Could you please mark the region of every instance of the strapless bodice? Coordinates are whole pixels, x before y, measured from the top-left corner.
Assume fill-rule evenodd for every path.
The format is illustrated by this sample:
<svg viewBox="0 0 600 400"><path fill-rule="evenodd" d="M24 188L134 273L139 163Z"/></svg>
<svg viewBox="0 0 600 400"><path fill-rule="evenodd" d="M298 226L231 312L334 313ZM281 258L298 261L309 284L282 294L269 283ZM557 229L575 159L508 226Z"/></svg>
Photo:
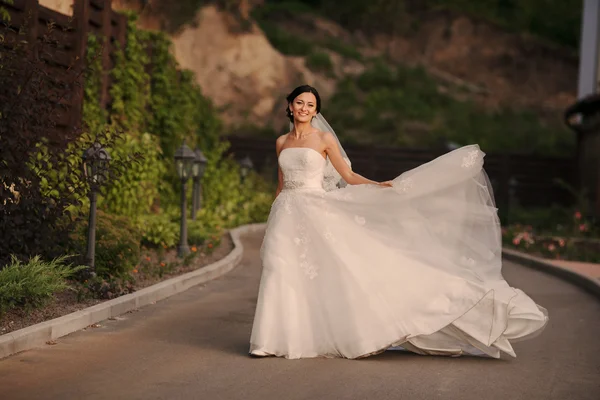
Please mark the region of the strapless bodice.
<svg viewBox="0 0 600 400"><path fill-rule="evenodd" d="M283 190L314 189L323 190L323 178L326 161L316 150L306 147L292 147L281 150L278 161L282 172L284 181Z"/></svg>

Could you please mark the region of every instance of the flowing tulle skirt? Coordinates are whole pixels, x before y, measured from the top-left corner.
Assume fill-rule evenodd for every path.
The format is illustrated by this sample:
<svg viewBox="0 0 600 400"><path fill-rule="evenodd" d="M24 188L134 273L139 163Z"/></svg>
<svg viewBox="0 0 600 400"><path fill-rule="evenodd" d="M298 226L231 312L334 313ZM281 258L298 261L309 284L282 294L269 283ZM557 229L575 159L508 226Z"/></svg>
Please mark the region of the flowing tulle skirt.
<svg viewBox="0 0 600 400"><path fill-rule="evenodd" d="M317 189L284 190L273 203L261 251L263 270L251 340L250 353L261 356L272 355L290 358L325 357L361 358L397 346L422 354L454 355L483 352L493 357L499 357L501 351L515 357L510 341L526 338L540 332L547 322L547 312L519 289L511 288L501 275L501 230L489 183L483 168L483 154L477 146L466 146L403 174L394 180L392 189L360 184L328 192Z"/></svg>

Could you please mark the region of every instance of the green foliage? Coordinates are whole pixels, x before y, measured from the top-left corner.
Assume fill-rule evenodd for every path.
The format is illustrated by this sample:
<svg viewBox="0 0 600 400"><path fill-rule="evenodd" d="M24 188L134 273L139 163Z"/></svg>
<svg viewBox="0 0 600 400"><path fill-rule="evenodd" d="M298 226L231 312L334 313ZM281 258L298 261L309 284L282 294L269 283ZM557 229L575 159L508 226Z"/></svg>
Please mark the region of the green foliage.
<svg viewBox="0 0 600 400"><path fill-rule="evenodd" d="M142 244L151 247L164 247L171 248L175 246L179 239L179 223L174 220L172 216L165 213L160 214L154 214L146 215L140 218L138 225L142 233Z"/></svg>
<svg viewBox="0 0 600 400"><path fill-rule="evenodd" d="M413 26L421 20L424 12L439 9L448 9L490 21L511 31L532 34L559 44L574 48L578 47L582 9L582 1L578 0L555 1L543 0L426 0L419 1L409 0L349 0L342 2L335 0L302 0L300 5L272 0L267 2L268 8L285 8L297 10L311 8L313 13L319 13L335 20L347 28L373 32L380 32L402 34L409 33Z"/></svg>
<svg viewBox="0 0 600 400"><path fill-rule="evenodd" d="M103 75L101 52L108 50L102 48L104 40L103 37L99 38L94 34L90 33L88 36L86 60L88 69L86 76L84 88L83 115L83 121L85 122L88 132L95 133L99 132L103 127L106 122L106 111L102 108L100 103L102 83L102 73Z"/></svg>
<svg viewBox="0 0 600 400"><path fill-rule="evenodd" d="M578 47L581 24L582 1L576 0L551 1L547 0L482 0L478 1L462 0L427 0L428 7L441 7L451 9L489 20L503 27L512 31L529 33L547 39L556 43L574 48Z"/></svg>
<svg viewBox="0 0 600 400"><path fill-rule="evenodd" d="M449 141L464 145L476 142L488 151L496 150L555 155L564 154L573 148L573 135L564 128L549 127L533 113L508 109L488 111L470 101L459 101L449 94L440 92L436 81L430 77L424 69L400 66L394 69L377 60L369 69L356 78L348 78L339 82L336 92L327 106L327 116L347 143L364 143L370 142L399 146L426 147L439 146Z"/></svg>
<svg viewBox="0 0 600 400"><path fill-rule="evenodd" d="M4 22L7 23L11 21L11 19L10 15L8 11L5 7L0 6L0 22ZM2 0L3 3L10 5L14 4L13 0ZM0 33L0 38L2 38L2 36Z"/></svg>
<svg viewBox="0 0 600 400"><path fill-rule="evenodd" d="M188 241L191 245L195 245L197 246L211 243L211 249L218 245L220 241L220 238L223 233L222 229L220 225L216 225L209 223L212 221L205 221L201 219L194 220L188 220Z"/></svg>
<svg viewBox="0 0 600 400"><path fill-rule="evenodd" d="M69 213L80 206L85 187L80 180L81 154L76 145L82 136L78 126L61 129L57 129L58 123L68 118L69 102L73 87L77 84L83 71L79 64L59 74L48 74L48 62L53 62L54 52L48 50L57 39L54 25L49 24L45 32L33 44L22 40L27 28L27 22L20 29L20 35L7 35L1 54L0 83L0 172L2 199L0 203L0 225L2 229L2 239L0 243L0 266L9 262L8 257L13 254L22 260L38 254L47 260L61 254L54 244L69 234L64 221L69 219Z"/></svg>
<svg viewBox="0 0 600 400"><path fill-rule="evenodd" d="M600 227L594 225L591 220L587 220L579 209L564 208L557 206L543 209L531 209L527 210L519 208L511 210L510 219L511 223L502 229L502 238L504 246L547 258L562 259L585 262L600 262Z"/></svg>
<svg viewBox="0 0 600 400"><path fill-rule="evenodd" d="M132 154L138 153L144 155L141 159L133 163L116 179L110 180L101 201L101 208L110 213L127 216L135 220L141 216L150 212L152 206L159 198L159 192L166 169L164 162L161 157L161 150L156 137L146 133L141 135L128 135L116 143L109 151L114 162L128 160Z"/></svg>
<svg viewBox="0 0 600 400"><path fill-rule="evenodd" d="M312 51L306 58L306 64L311 70L325 73L330 75L333 74L333 64L330 57L328 53L320 51Z"/></svg>
<svg viewBox="0 0 600 400"><path fill-rule="evenodd" d="M66 263L67 257L60 257L48 262L42 260L40 256L35 256L27 262L22 262L13 256L9 264L0 270L0 315L9 310L18 307L29 309L42 306L52 299L54 293L60 292L69 288L67 280L77 272L85 268L85 266L79 266L75 267Z"/></svg>
<svg viewBox="0 0 600 400"><path fill-rule="evenodd" d="M320 45L333 51L349 59L353 59L358 61L362 61L363 57L361 53L353 46L345 43L339 39L331 37L329 37L324 40L319 42Z"/></svg>
<svg viewBox="0 0 600 400"><path fill-rule="evenodd" d="M231 227L252 222L265 221L272 201L272 190L259 178L255 174L251 174L242 182L238 164L230 158L222 158L228 146L228 143L221 143L211 154L207 155L208 162L202 182L204 188L203 195L203 208L199 211L198 218L203 221L212 221L216 224L220 224L224 227Z"/></svg>
<svg viewBox="0 0 600 400"><path fill-rule="evenodd" d="M113 276L118 277L126 276L138 263L140 256L140 248L141 234L138 229L129 218L122 216L116 216L98 210L97 214L95 260L96 273L101 277L106 278ZM71 235L72 245L73 251L81 255L86 255L88 224L86 221L79 224L77 228Z"/></svg>
<svg viewBox="0 0 600 400"><path fill-rule="evenodd" d="M283 29L271 22L265 21L259 21L260 26L267 37L272 46L285 55L306 56L312 51L313 45L310 41L306 40Z"/></svg>
<svg viewBox="0 0 600 400"><path fill-rule="evenodd" d="M115 67L110 71L114 81L110 91L113 101L111 113L111 121L118 127L126 131L132 131L143 132L147 117L147 106L149 101L150 77L145 68L150 61L146 51L145 44L148 34L144 31L137 29L136 24L137 17L132 13L128 13L127 40L124 52L120 48L115 54Z"/></svg>
<svg viewBox="0 0 600 400"><path fill-rule="evenodd" d="M170 51L171 43L170 39L163 33L151 33L150 37L152 44L152 56L151 61L152 67L150 113L151 117L148 123L147 130L159 136L162 149L166 158L171 159L176 149L185 138L190 143L197 143L204 151L208 151L216 144L221 126L210 100L203 96L200 87L195 83L193 74L189 71L180 71L177 67L177 62Z"/></svg>

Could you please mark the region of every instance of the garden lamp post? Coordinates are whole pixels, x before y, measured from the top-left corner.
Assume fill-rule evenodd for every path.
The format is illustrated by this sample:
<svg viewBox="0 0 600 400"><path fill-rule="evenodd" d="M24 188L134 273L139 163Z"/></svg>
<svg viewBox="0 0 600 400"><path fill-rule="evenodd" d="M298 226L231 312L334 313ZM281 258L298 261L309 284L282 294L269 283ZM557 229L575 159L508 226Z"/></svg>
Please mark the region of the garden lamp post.
<svg viewBox="0 0 600 400"><path fill-rule="evenodd" d="M86 150L83 155L83 170L86 181L89 183L90 189L89 197L90 199L90 210L88 228L88 234L86 258L85 263L93 272L95 267L95 243L96 215L97 195L100 189L101 185L105 183L108 177L109 165L111 158L107 151L98 143L94 143L91 147Z"/></svg>
<svg viewBox="0 0 600 400"><path fill-rule="evenodd" d="M191 176L195 155L193 151L186 145L184 140L180 148L177 149L174 156L177 172L182 184L181 193L181 216L180 237L180 241L177 249L178 257L185 257L190 251L187 241L187 230L186 207L186 192L187 182Z"/></svg>
<svg viewBox="0 0 600 400"><path fill-rule="evenodd" d="M240 161L239 165L240 165L241 170L242 182L246 180L245 179L249 171L253 169L253 164L250 158L246 155L246 157Z"/></svg>
<svg viewBox="0 0 600 400"><path fill-rule="evenodd" d="M195 220L196 218L196 213L201 207L201 185L200 181L204 173L207 162L206 158L200 149L197 147L195 151L195 157L192 170L193 182L192 210L192 219Z"/></svg>

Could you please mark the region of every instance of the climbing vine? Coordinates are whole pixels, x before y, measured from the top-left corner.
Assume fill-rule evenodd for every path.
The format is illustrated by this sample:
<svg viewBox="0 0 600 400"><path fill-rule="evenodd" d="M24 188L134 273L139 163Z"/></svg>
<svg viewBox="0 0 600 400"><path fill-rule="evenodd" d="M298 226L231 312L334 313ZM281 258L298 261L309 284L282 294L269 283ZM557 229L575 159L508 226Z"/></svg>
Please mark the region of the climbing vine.
<svg viewBox="0 0 600 400"><path fill-rule="evenodd" d="M102 49L102 38L98 38L95 34L89 34L88 37L86 58L88 69L86 76L84 90L83 119L89 132L98 132L106 122L106 112L101 106L100 100L102 87L102 66L101 57L97 56L106 49Z"/></svg>
<svg viewBox="0 0 600 400"><path fill-rule="evenodd" d="M149 60L145 46L148 36L147 32L137 29L136 24L137 16L132 13L128 13L127 38L125 48L117 50L115 56L116 67L112 69L111 74L114 82L110 91L113 101L111 109L111 122L121 129L133 132L145 132L148 116L147 108L150 92L150 77L146 70Z"/></svg>

